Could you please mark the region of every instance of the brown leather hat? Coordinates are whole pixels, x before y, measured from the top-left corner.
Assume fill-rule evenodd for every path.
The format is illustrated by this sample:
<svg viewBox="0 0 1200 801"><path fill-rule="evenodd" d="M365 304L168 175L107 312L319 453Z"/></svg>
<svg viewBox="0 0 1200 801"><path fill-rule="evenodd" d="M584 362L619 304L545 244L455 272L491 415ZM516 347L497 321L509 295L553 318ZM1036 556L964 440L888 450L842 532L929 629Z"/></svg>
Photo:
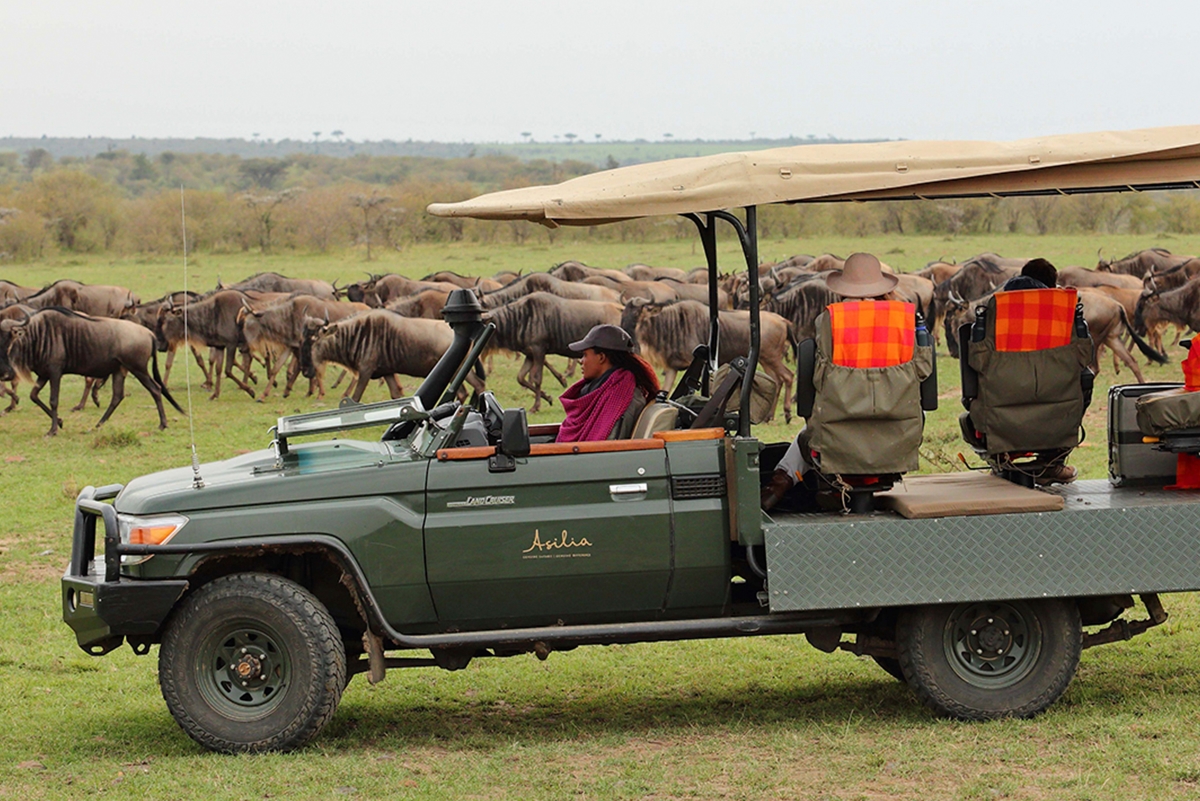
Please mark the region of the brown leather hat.
<svg viewBox="0 0 1200 801"><path fill-rule="evenodd" d="M623 329L618 326L609 324L602 324L592 328L584 339L569 345L571 351L581 353L590 348L594 348L613 351L633 352L633 342L631 336Z"/></svg>
<svg viewBox="0 0 1200 801"><path fill-rule="evenodd" d="M900 281L895 275L883 273L880 261L872 254L859 252L851 255L846 260L842 271L831 274L826 279L826 284L830 290L844 297L857 298L872 298L887 294L893 290Z"/></svg>

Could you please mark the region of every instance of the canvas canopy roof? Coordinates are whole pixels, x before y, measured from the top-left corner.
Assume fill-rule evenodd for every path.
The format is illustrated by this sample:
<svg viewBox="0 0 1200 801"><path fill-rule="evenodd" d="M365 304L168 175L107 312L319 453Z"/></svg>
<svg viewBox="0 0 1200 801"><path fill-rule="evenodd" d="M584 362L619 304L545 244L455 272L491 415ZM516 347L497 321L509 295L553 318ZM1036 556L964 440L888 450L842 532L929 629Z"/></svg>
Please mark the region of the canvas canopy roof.
<svg viewBox="0 0 1200 801"><path fill-rule="evenodd" d="M771 203L1025 195L1193 187L1200 188L1200 125L1126 131L1063 135L1004 142L968 141L908 141L831 145L809 145L681 159L629 166L582 176L559 184L493 192L460 203L432 203L427 210L435 216L506 220L527 220L548 225L591 225L641 217L710 211Z"/></svg>

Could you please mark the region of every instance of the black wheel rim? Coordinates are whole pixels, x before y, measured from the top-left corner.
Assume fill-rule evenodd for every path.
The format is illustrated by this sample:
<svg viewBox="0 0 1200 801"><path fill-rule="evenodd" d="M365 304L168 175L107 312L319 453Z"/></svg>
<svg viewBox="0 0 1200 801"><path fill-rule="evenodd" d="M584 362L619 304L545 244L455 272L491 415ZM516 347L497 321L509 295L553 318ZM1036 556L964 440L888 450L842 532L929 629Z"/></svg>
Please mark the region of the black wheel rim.
<svg viewBox="0 0 1200 801"><path fill-rule="evenodd" d="M1026 604L1020 602L960 604L951 613L946 622L943 641L946 659L956 674L967 683L980 688L999 689L1013 686L1026 677L1037 662L1042 646L1041 630L1036 617Z"/></svg>
<svg viewBox="0 0 1200 801"><path fill-rule="evenodd" d="M204 639L196 665L197 685L205 699L215 710L232 719L245 721L261 718L273 710L284 699L291 676L291 658L278 633L258 621L228 621Z"/></svg>

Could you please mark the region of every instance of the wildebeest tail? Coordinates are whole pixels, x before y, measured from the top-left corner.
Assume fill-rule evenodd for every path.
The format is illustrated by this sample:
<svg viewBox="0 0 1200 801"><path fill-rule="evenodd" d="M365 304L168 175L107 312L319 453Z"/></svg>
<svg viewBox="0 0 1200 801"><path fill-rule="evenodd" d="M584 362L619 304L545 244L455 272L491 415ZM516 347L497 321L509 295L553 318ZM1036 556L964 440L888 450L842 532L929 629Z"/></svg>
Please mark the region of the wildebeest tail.
<svg viewBox="0 0 1200 801"><path fill-rule="evenodd" d="M1119 310L1122 323L1130 335L1133 341L1141 352L1149 359L1153 362L1160 364L1166 364L1169 360L1167 356L1151 347L1148 343L1139 336L1134 328L1130 323L1124 308L1122 306Z"/></svg>
<svg viewBox="0 0 1200 801"><path fill-rule="evenodd" d="M152 349L152 375L164 398L180 413L185 413L184 411L171 395L162 380L157 361L157 348Z"/></svg>

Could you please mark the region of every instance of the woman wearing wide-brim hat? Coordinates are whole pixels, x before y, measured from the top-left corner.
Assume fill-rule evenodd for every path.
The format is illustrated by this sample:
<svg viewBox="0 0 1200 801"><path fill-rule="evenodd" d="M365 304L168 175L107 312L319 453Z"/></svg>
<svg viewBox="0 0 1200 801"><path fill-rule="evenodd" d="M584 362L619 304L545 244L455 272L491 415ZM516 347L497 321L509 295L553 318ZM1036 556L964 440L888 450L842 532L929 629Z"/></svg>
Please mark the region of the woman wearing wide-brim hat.
<svg viewBox="0 0 1200 801"><path fill-rule="evenodd" d="M842 297L853 298L877 298L888 294L898 285L899 279L894 275L883 272L882 266L877 257L869 253L857 252L847 258L841 271L832 273L826 277L825 282L829 289Z"/></svg>

